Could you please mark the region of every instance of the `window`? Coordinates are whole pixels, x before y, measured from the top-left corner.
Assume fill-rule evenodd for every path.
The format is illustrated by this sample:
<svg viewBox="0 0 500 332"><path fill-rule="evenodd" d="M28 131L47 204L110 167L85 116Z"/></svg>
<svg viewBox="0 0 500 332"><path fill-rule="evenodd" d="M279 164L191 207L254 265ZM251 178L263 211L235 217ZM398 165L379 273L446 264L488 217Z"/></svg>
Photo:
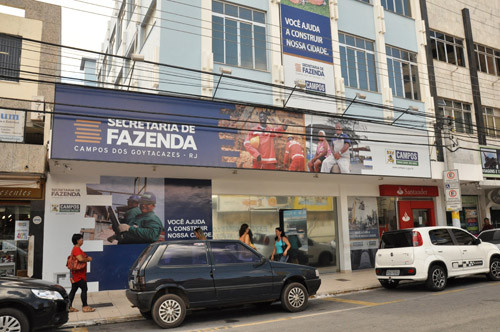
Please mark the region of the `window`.
<svg viewBox="0 0 500 332"><path fill-rule="evenodd" d="M263 70L267 70L265 13L247 8L221 2L217 1L212 1L212 8L213 13L212 20L212 47L214 55L214 61L220 63L248 68Z"/></svg>
<svg viewBox="0 0 500 332"><path fill-rule="evenodd" d="M447 229L435 229L437 230L433 230L429 231L429 235L431 240L432 245L454 245L452 238Z"/></svg>
<svg viewBox="0 0 500 332"><path fill-rule="evenodd" d="M131 20L135 5L135 0L126 0L127 2L127 21L130 22L130 20Z"/></svg>
<svg viewBox="0 0 500 332"><path fill-rule="evenodd" d="M20 65L20 61L22 45L22 40L13 36L8 35L4 34L0 34L0 74L3 80L18 82L19 81Z"/></svg>
<svg viewBox="0 0 500 332"><path fill-rule="evenodd" d="M207 254L206 247L205 243L196 243L180 244L169 244L163 254L160 260L159 265L177 266L182 265L182 266L189 265L207 265Z"/></svg>
<svg viewBox="0 0 500 332"><path fill-rule="evenodd" d="M431 41L431 47L433 55L433 58L442 61L452 64L460 66L465 67L464 54L463 40L452 36L446 35L442 33L429 30L430 37Z"/></svg>
<svg viewBox="0 0 500 332"><path fill-rule="evenodd" d="M385 10L393 12L402 15L406 16L410 16L410 5L409 0L381 0L381 3Z"/></svg>
<svg viewBox="0 0 500 332"><path fill-rule="evenodd" d="M483 118L485 130L487 135L493 137L500 137L500 110L489 107L483 107Z"/></svg>
<svg viewBox="0 0 500 332"><path fill-rule="evenodd" d="M494 75L500 76L500 51L477 44L474 44L474 48L477 59L478 70L482 71L482 72Z"/></svg>
<svg viewBox="0 0 500 332"><path fill-rule="evenodd" d="M490 231L482 232L479 237L482 241L491 243L496 244L500 244L500 231L496 230L497 231Z"/></svg>
<svg viewBox="0 0 500 332"><path fill-rule="evenodd" d="M420 96L418 74L418 70L416 58L416 54L414 53L388 46L386 46L387 60L388 64L389 82L394 96L410 99L420 100Z"/></svg>
<svg viewBox="0 0 500 332"><path fill-rule="evenodd" d="M156 0L152 2L150 7L141 25L141 45L144 45L148 37L156 23Z"/></svg>
<svg viewBox="0 0 500 332"><path fill-rule="evenodd" d="M375 68L374 42L349 35L343 33L339 33L340 53L342 74L346 86L371 91L377 91Z"/></svg>
<svg viewBox="0 0 500 332"><path fill-rule="evenodd" d="M454 229L452 229L453 234L456 240L458 245L474 245L475 239L475 237L462 230Z"/></svg>
<svg viewBox="0 0 500 332"><path fill-rule="evenodd" d="M118 51L121 45L122 39L122 32L123 34L122 28L124 17L124 8L123 3L118 16L116 28L116 48L115 53L118 53Z"/></svg>
<svg viewBox="0 0 500 332"><path fill-rule="evenodd" d="M440 116L443 118L449 117L453 118L453 128L456 132L473 134L473 130L471 110L471 105L465 103L443 99L439 99L438 102L439 106Z"/></svg>
<svg viewBox="0 0 500 332"><path fill-rule="evenodd" d="M223 242L217 243L211 242L212 253L214 258L215 264L222 264L245 263L255 263L260 261L260 257L242 245L238 243L230 242Z"/></svg>

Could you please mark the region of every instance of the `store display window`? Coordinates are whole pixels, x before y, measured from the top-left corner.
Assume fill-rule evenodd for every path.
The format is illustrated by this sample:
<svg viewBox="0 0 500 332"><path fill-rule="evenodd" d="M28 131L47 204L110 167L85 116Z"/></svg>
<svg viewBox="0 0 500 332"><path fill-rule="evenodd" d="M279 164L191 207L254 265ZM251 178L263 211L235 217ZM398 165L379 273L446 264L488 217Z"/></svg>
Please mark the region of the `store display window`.
<svg viewBox="0 0 500 332"><path fill-rule="evenodd" d="M30 212L30 207L29 203L25 204L5 203L0 203L0 276L27 276L27 258Z"/></svg>

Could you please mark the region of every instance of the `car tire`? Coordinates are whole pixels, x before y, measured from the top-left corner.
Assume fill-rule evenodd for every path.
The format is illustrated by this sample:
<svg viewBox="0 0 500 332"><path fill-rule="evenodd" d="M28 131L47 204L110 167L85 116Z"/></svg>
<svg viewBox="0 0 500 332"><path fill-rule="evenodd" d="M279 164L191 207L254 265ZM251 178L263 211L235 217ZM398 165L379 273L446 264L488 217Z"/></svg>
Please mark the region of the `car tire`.
<svg viewBox="0 0 500 332"><path fill-rule="evenodd" d="M379 279L380 284L385 288L388 289L395 289L399 284L400 280L388 279L390 280L383 279Z"/></svg>
<svg viewBox="0 0 500 332"><path fill-rule="evenodd" d="M331 254L327 252L324 252L320 254L318 261L318 265L321 266L328 266L332 260L332 256Z"/></svg>
<svg viewBox="0 0 500 332"><path fill-rule="evenodd" d="M30 331L29 321L26 315L22 312L16 309L10 308L4 308L0 310L0 330L5 330L15 332L26 332Z"/></svg>
<svg viewBox="0 0 500 332"><path fill-rule="evenodd" d="M173 328L179 326L183 321L186 315L186 305L183 299L177 295L173 294L167 294L158 298L154 304L152 312L152 317L155 323L162 328Z"/></svg>
<svg viewBox="0 0 500 332"><path fill-rule="evenodd" d="M307 289L301 284L296 282L292 282L294 283L287 284L284 288L281 295L281 304L283 308L287 311L292 312L296 312L303 311L307 307L309 295Z"/></svg>
<svg viewBox="0 0 500 332"><path fill-rule="evenodd" d="M443 290L446 286L447 282L447 277L445 269L442 266L438 265L434 265L429 268L428 277L426 281L426 285L429 290L434 291L439 291Z"/></svg>
<svg viewBox="0 0 500 332"><path fill-rule="evenodd" d="M152 312L150 311L144 311L140 310L140 313L143 317L144 318L148 320L152 319Z"/></svg>
<svg viewBox="0 0 500 332"><path fill-rule="evenodd" d="M490 262L490 268L488 273L487 274L487 278L492 281L500 281L500 259L495 257L496 258L492 258Z"/></svg>

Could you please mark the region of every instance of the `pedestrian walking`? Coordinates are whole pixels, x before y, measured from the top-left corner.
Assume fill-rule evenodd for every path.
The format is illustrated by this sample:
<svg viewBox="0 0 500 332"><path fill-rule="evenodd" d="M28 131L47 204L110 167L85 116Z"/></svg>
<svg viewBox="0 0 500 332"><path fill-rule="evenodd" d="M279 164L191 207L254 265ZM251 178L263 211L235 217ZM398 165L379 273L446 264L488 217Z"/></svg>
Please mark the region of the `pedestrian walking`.
<svg viewBox="0 0 500 332"><path fill-rule="evenodd" d="M255 245L252 242L251 236L251 232L250 228L248 224L245 223L241 225L239 232L239 236L240 236L239 240L244 243L248 245L254 249L256 249Z"/></svg>
<svg viewBox="0 0 500 332"><path fill-rule="evenodd" d="M273 260L283 262L287 262L289 258L288 253L291 247L291 245L284 232L279 226L275 230L275 245L271 256L271 260Z"/></svg>
<svg viewBox="0 0 500 332"><path fill-rule="evenodd" d="M87 291L88 291L86 275L87 271L87 262L92 262L92 257L86 255L81 248L83 244L83 234L74 234L72 237L72 242L74 246L72 250L71 255L68 259L68 267L70 267L72 288L69 294L70 307L69 312L76 312L79 310L73 307L73 301L76 293L79 288L81 289L82 312L92 312L96 310L87 304ZM75 261L75 258L77 262L75 262L71 265L70 260Z"/></svg>

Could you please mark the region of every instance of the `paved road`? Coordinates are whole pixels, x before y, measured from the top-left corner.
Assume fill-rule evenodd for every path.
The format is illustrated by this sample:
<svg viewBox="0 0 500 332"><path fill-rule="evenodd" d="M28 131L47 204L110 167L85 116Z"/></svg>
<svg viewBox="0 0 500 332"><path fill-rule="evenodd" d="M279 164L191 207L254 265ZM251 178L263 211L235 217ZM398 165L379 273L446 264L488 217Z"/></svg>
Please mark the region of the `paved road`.
<svg viewBox="0 0 500 332"><path fill-rule="evenodd" d="M393 290L379 289L311 300L307 311L292 314L284 312L279 303L268 307L246 306L222 310L208 310L198 311L187 316L185 322L173 331L203 331L207 332L225 330L241 332L272 331L297 331L306 332L347 330L356 331L382 331L386 330L401 331L498 331L500 306L500 282L487 282L483 276L451 280L445 291L435 293L427 291L424 285L404 284ZM160 329L151 321L140 321L127 323L63 330L68 332L107 331L156 331Z"/></svg>

